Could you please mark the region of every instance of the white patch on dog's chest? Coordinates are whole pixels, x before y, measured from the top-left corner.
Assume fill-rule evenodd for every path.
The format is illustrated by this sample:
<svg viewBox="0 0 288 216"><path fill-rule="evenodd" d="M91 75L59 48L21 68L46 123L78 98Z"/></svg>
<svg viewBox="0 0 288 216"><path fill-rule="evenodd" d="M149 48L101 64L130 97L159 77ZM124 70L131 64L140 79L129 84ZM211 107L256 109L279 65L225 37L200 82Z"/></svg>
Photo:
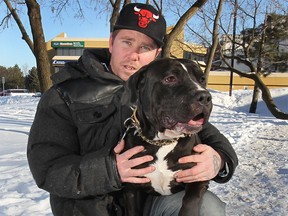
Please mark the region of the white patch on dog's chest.
<svg viewBox="0 0 288 216"><path fill-rule="evenodd" d="M174 172L168 169L167 160L164 159L166 155L174 149L177 143L175 140L175 143L168 145L163 146L157 151L156 155L158 159L150 166L155 166L156 170L153 172L146 175L144 175L150 179L151 179L151 183L153 188L159 193L163 195L169 195L171 194L170 185L169 187L170 182L174 179L174 174L177 172Z"/></svg>

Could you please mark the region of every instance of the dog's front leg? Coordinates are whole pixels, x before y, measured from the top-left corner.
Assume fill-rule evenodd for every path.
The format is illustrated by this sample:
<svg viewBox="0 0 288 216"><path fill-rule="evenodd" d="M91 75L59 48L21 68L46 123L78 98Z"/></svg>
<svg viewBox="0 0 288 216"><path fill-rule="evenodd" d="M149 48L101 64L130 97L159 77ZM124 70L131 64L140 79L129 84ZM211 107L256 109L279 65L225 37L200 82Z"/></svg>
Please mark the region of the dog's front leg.
<svg viewBox="0 0 288 216"><path fill-rule="evenodd" d="M185 194L182 201L182 206L179 213L179 216L200 216L200 207L203 196L203 195L208 188L209 181L202 181L204 182L199 182L187 183L185 187Z"/></svg>

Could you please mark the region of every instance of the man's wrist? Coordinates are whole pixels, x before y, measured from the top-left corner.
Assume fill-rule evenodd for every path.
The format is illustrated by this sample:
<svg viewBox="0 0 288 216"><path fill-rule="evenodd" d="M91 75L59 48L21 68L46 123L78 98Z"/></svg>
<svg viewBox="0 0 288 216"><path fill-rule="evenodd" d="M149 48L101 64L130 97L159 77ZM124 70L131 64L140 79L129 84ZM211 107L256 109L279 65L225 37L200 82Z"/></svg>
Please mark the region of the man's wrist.
<svg viewBox="0 0 288 216"><path fill-rule="evenodd" d="M216 151L218 154L220 158L220 162L219 171L223 169L225 165L225 161L222 153L218 151Z"/></svg>
<svg viewBox="0 0 288 216"><path fill-rule="evenodd" d="M227 162L225 162L223 168L219 171L218 176L222 178L224 178L228 176L229 172L229 167Z"/></svg>

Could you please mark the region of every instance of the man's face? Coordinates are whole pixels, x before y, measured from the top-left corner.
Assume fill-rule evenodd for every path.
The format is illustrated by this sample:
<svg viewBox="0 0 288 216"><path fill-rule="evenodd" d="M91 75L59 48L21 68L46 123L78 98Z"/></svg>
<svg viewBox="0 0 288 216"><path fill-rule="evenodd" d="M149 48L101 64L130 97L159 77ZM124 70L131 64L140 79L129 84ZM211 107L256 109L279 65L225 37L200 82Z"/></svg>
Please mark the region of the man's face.
<svg viewBox="0 0 288 216"><path fill-rule="evenodd" d="M133 74L143 66L148 64L156 58L161 51L161 48L158 48L154 40L144 34L137 31L131 30L121 29L118 33L114 39L114 41L110 35L109 46L109 50L111 54L110 66L114 74L118 76L125 81Z"/></svg>

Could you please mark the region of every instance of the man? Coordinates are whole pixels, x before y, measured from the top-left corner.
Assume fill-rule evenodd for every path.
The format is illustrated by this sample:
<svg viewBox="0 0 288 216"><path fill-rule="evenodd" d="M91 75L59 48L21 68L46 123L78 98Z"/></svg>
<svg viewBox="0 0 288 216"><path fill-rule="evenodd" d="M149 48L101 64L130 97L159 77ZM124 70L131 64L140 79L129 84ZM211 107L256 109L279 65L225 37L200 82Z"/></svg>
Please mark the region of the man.
<svg viewBox="0 0 288 216"><path fill-rule="evenodd" d="M149 182L149 178L138 178L147 173L153 172L154 168L133 169L133 167L151 160L153 156L131 159L132 156L144 150L141 144L125 152L121 152L125 144L123 140L118 143L125 114L125 110L119 110L118 106L112 102L122 95L124 82L140 68L154 60L160 54L166 29L166 23L162 15L150 5L137 3L129 4L122 9L109 41L109 50L85 50L78 62L68 64L59 72L51 76L54 84L41 98L29 136L27 154L30 168L37 185L50 193L50 201L53 215L83 215L87 216L124 215L125 211L121 202L121 191L124 182L137 183ZM207 123L199 136L205 144L196 146L194 150L201 153L197 156L191 156L180 159L180 163L197 162L197 166L191 169L178 172L175 177L179 181L184 182L199 181L211 179L221 183L227 182L231 177L238 163L237 157L229 142L215 127ZM181 204L183 193L168 196L149 197L146 203L145 215L177 215ZM224 215L224 204L212 192L207 192L203 197L202 212L210 211L207 215Z"/></svg>

